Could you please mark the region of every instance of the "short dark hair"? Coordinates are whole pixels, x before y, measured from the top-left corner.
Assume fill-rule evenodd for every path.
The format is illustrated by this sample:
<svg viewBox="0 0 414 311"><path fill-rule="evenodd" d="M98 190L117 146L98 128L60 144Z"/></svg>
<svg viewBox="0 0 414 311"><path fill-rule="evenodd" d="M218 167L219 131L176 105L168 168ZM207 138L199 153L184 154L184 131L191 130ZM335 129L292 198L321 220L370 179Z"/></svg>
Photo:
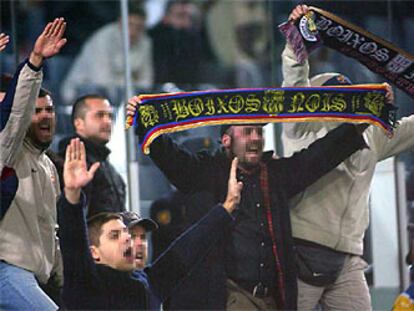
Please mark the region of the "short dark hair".
<svg viewBox="0 0 414 311"><path fill-rule="evenodd" d="M145 10L140 2L133 1L129 1L128 4L128 15L137 15L145 19L147 18L147 14Z"/></svg>
<svg viewBox="0 0 414 311"><path fill-rule="evenodd" d="M52 96L52 95L51 91L48 90L42 87L39 92L38 98L40 98L48 96Z"/></svg>
<svg viewBox="0 0 414 311"><path fill-rule="evenodd" d="M85 116L87 109L86 101L89 99L97 99L108 100L108 98L104 96L97 94L87 94L76 99L73 105L71 116L71 121L73 126L74 124L75 119L79 118L83 119Z"/></svg>
<svg viewBox="0 0 414 311"><path fill-rule="evenodd" d="M220 138L225 134L229 134L228 130L231 128L231 125L221 125L220 128Z"/></svg>
<svg viewBox="0 0 414 311"><path fill-rule="evenodd" d="M182 4L182 5L194 3L193 1L187 0L169 0L166 5L165 8L164 15L167 15L170 11L173 6L177 4Z"/></svg>
<svg viewBox="0 0 414 311"><path fill-rule="evenodd" d="M123 221L122 217L119 214L110 212L103 212L96 214L91 217L87 219L88 233L89 241L90 245L93 245L98 247L100 245L100 241L99 240L102 233L102 226L109 221L116 219Z"/></svg>

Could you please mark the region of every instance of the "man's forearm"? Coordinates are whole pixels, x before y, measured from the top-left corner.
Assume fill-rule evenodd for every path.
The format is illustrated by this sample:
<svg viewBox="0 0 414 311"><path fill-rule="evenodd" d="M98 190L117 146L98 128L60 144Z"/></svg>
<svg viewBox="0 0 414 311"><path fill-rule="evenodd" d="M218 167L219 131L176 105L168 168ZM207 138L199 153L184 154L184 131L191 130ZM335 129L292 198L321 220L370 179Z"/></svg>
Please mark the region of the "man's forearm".
<svg viewBox="0 0 414 311"><path fill-rule="evenodd" d="M35 68L27 62L23 62L18 68L10 84L5 97L0 106L0 112L2 116L0 132L1 157L2 163L6 166L12 166L13 162L23 143L23 139L30 124L31 117L34 112L35 104L41 85L43 75L41 71Z"/></svg>
<svg viewBox="0 0 414 311"><path fill-rule="evenodd" d="M310 85L309 78L309 64L307 59L303 64L298 63L295 55L292 49L288 43L286 46L282 54L282 68L283 80L282 87L301 87Z"/></svg>
<svg viewBox="0 0 414 311"><path fill-rule="evenodd" d="M226 209L218 204L215 208L211 209L209 213L185 231L181 236L174 240L165 252L159 257L155 261L153 266L146 270L154 287L163 299L168 297L175 286L187 276L201 259L206 256L217 241L222 238L233 219Z"/></svg>

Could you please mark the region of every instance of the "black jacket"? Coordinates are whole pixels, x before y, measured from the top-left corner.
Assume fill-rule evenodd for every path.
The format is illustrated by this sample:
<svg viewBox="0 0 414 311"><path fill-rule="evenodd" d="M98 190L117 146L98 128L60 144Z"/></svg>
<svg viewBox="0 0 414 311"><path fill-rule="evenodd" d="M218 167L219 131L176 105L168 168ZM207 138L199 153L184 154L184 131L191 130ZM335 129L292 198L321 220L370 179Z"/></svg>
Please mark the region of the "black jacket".
<svg viewBox="0 0 414 311"><path fill-rule="evenodd" d="M270 157L264 157L263 161L268 168L270 195L273 223L273 229L277 238L279 256L283 273L283 278L286 295L284 309L293 310L297 308L297 285L294 248L291 231L289 208L289 199L303 190L356 151L365 146L362 136L357 134L354 125L343 125L328 133L326 137L315 142L307 148L288 158L274 159ZM227 184L231 162L226 156L224 152L220 151L213 155L206 153L191 154L181 149L170 140L167 136L163 135L154 141L150 147L150 155L154 162L180 191L187 192L206 190L213 194L216 202L223 202L227 191ZM171 306L175 308L210 309L225 309L226 301L226 294L225 285L226 279L224 249L226 242L226 236L224 236L213 252L200 268L204 276L200 275L186 281L186 286L182 288L173 295ZM182 296L192 297L192 301L200 303L192 306L182 304L184 300ZM280 292L276 289L278 305L281 304ZM244 198L245 193L242 192L242 203Z"/></svg>
<svg viewBox="0 0 414 311"><path fill-rule="evenodd" d="M86 151L87 157L86 157L88 168L95 162L100 162L100 166L95 175L93 180L83 189L88 199L87 205L88 211L87 216L89 217L98 213L106 211L113 212L125 211L126 195L126 186L121 176L110 163L108 158L110 151L105 145L99 145L79 136L73 136L61 140L59 144L59 155L65 157L66 148L72 138L79 137L84 143Z"/></svg>
<svg viewBox="0 0 414 311"><path fill-rule="evenodd" d="M199 83L205 81L204 74L201 69L203 64L214 61L214 56L205 33L201 30L179 30L160 22L147 32L153 41L153 60L155 75L155 83L161 83L172 82L180 84L190 84Z"/></svg>

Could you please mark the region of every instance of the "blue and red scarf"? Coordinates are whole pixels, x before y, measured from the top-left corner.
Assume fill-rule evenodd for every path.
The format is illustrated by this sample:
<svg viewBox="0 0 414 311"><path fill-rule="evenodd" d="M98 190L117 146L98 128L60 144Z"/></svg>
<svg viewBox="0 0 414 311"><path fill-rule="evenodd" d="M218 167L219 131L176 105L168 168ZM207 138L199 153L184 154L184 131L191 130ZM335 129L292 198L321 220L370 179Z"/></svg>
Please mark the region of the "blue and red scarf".
<svg viewBox="0 0 414 311"><path fill-rule="evenodd" d="M160 135L203 126L229 124L267 123L272 122L321 122L332 121L336 122L369 123L383 128L385 132L391 135L395 121L395 107L386 103L385 97L386 91L383 85L375 84L371 85L338 86L330 87L286 88L251 89L237 89L206 91L184 92L167 94L139 95L140 103L137 108L135 116L127 118L127 127L135 126L143 152L148 155L151 142Z"/></svg>

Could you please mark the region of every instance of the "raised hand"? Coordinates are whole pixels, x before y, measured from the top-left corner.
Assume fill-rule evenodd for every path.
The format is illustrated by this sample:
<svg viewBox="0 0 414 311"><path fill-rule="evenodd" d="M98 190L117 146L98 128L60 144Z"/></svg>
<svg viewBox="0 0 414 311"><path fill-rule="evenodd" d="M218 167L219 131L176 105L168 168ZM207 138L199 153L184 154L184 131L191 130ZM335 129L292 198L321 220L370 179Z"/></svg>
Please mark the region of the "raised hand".
<svg viewBox="0 0 414 311"><path fill-rule="evenodd" d="M224 203L223 202L223 207L230 213L233 211L240 202L241 197L241 193L243 186L242 182L238 182L237 179L236 174L238 163L238 159L234 158L231 165L230 174L228 182L228 190L226 199Z"/></svg>
<svg viewBox="0 0 414 311"><path fill-rule="evenodd" d="M9 36L4 33L0 33L0 52L4 50L6 47L9 41Z"/></svg>
<svg viewBox="0 0 414 311"><path fill-rule="evenodd" d="M134 116L136 112L137 107L140 102L138 96L134 96L128 100L128 103L126 109L126 115L131 117L135 117Z"/></svg>
<svg viewBox="0 0 414 311"><path fill-rule="evenodd" d="M86 153L84 144L80 141L79 137L74 139L72 139L66 150L66 156L64 164L63 176L64 182L64 190L66 198L70 203L74 204L79 202L80 192L81 188L85 186L92 180L94 175L100 164L97 162L92 165L89 170L87 169L86 158Z"/></svg>
<svg viewBox="0 0 414 311"><path fill-rule="evenodd" d="M385 82L382 84L384 85L386 89L386 93L385 97L387 104L389 104L393 105L394 103L394 93L392 88L391 85Z"/></svg>
<svg viewBox="0 0 414 311"><path fill-rule="evenodd" d="M307 13L308 13L309 9L307 5L297 5L292 11L290 15L289 16L288 20L293 23L303 15Z"/></svg>
<svg viewBox="0 0 414 311"><path fill-rule="evenodd" d="M49 22L44 29L41 35L37 39L34 45L34 47L30 56L30 62L34 65L39 67L42 63L44 59L51 57L59 53L61 48L66 44L67 40L63 36L65 31L66 25L64 18L56 18L53 22Z"/></svg>
<svg viewBox="0 0 414 311"><path fill-rule="evenodd" d="M130 128L131 124L132 125L134 117L136 112L137 106L140 102L140 100L137 95L128 100L128 103L126 109L126 129Z"/></svg>

